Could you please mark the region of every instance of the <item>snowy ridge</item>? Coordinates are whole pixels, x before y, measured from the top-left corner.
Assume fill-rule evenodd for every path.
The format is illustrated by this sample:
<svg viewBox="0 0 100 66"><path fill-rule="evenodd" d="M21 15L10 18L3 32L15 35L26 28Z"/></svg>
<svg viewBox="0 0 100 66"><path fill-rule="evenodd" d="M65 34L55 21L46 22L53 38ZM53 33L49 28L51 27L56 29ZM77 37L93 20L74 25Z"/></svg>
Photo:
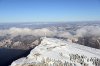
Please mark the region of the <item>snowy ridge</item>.
<svg viewBox="0 0 100 66"><path fill-rule="evenodd" d="M27 57L19 59L15 61L10 65L13 66L31 66L29 65L35 66L39 66L37 65L43 66L43 64L48 64L45 66L55 66L53 65L57 66L58 63L59 65L60 66L60 64L64 65L68 66L66 65L73 66L99 66L100 62L100 50L84 46L73 43L68 42L63 40L52 38L42 38L41 44L36 47L32 50L31 51L29 55ZM44 61L46 62L43 62Z"/></svg>

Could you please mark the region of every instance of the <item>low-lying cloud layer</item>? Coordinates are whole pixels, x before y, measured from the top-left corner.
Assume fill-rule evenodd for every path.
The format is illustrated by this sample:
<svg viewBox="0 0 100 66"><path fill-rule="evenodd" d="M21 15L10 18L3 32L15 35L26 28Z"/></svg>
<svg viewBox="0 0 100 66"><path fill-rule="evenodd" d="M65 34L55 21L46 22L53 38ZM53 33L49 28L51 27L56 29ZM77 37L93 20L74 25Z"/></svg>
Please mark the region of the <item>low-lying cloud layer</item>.
<svg viewBox="0 0 100 66"><path fill-rule="evenodd" d="M4 30L0 30L0 36L4 36L8 34L12 36L13 37L20 35L23 36L27 35L40 36L46 36L44 35L49 36L54 36L55 35L55 31L52 31L46 28L37 29L23 28L18 28L14 27L9 29Z"/></svg>
<svg viewBox="0 0 100 66"><path fill-rule="evenodd" d="M87 26L83 27L79 29L76 30L76 36L79 37L89 37L93 36L96 37L100 37L100 27L98 26Z"/></svg>
<svg viewBox="0 0 100 66"><path fill-rule="evenodd" d="M12 37L14 37L19 35L23 36L28 35L38 36L36 37L40 36L39 37L47 35L45 36L54 37L54 36L66 38L78 37L76 38L81 37L88 37L92 36L96 37L100 37L100 27L98 26L85 26L81 28L80 28L75 31L75 33L77 34L73 35L69 32L67 30L63 31L60 31L56 29L53 29L49 28L51 29L47 28L36 29L24 28L19 28L13 27L9 29L1 30L0 31L0 36L4 36L8 34L9 35Z"/></svg>

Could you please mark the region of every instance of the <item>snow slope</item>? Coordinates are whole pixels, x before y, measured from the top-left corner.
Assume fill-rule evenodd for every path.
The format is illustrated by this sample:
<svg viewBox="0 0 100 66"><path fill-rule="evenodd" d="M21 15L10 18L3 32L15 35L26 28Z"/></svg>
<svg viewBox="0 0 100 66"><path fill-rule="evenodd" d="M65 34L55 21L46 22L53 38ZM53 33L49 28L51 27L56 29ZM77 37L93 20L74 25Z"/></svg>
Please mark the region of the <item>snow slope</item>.
<svg viewBox="0 0 100 66"><path fill-rule="evenodd" d="M28 56L17 60L12 63L11 66L27 66L31 65L35 66L34 64L42 63L44 62L42 61L46 61L44 63L48 62L47 63L51 66L56 66L55 62L59 62L57 61L61 62L60 64L62 63L69 64L69 66L100 66L99 63L100 65L100 50L88 47L73 43L68 42L60 39L50 38L42 38L41 44L36 47L32 50L31 51L29 55ZM47 60L48 58L49 62ZM43 66L42 64L41 66Z"/></svg>

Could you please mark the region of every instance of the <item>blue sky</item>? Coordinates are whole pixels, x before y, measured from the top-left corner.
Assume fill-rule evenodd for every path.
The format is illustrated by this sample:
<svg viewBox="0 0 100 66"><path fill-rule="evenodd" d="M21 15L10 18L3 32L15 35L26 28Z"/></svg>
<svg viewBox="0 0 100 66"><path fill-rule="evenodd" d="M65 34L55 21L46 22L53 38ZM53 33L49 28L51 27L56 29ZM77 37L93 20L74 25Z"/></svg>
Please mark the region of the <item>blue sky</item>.
<svg viewBox="0 0 100 66"><path fill-rule="evenodd" d="M59 22L63 21L61 22L72 21L99 21L100 19L100 0L0 0L0 22Z"/></svg>

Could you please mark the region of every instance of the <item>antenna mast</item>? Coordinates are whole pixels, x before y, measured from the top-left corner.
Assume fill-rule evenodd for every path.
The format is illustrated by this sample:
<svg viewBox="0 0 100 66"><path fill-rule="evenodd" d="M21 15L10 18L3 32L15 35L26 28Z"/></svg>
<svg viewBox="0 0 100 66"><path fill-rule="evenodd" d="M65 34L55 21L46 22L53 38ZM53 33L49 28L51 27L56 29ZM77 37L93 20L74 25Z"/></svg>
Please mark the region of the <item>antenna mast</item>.
<svg viewBox="0 0 100 66"><path fill-rule="evenodd" d="M45 33L45 39L46 37L46 31Z"/></svg>

